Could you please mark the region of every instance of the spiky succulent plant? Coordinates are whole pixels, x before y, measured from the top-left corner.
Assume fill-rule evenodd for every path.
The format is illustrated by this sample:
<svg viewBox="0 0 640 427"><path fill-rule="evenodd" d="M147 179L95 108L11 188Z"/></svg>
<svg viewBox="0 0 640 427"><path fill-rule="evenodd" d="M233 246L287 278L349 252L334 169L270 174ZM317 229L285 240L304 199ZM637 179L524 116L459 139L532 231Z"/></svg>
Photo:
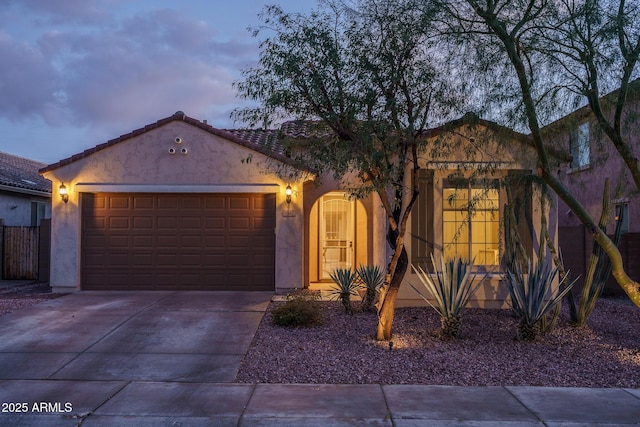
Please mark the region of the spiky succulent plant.
<svg viewBox="0 0 640 427"><path fill-rule="evenodd" d="M459 335L461 320L461 313L484 280L485 276L474 285L476 274L472 272L473 264L463 260L459 257L445 260L444 256L440 257L440 270L434 267L435 281L432 275L419 266L413 268L423 286L428 292L431 298L411 284L412 288L432 307L441 315L441 327L440 334L443 339L455 338ZM432 254L432 265L437 265Z"/></svg>
<svg viewBox="0 0 640 427"><path fill-rule="evenodd" d="M372 311L378 289L384 283L385 275L383 270L379 266L369 265L360 265L357 270L357 273L360 280L364 285L366 290L362 303L362 311Z"/></svg>
<svg viewBox="0 0 640 427"><path fill-rule="evenodd" d="M332 296L338 299L341 303L344 309L348 314L352 314L353 310L351 304L351 295L356 296L358 290L361 286L357 280L357 272L349 268L340 268L329 274L332 280L333 280L336 286L328 293Z"/></svg>

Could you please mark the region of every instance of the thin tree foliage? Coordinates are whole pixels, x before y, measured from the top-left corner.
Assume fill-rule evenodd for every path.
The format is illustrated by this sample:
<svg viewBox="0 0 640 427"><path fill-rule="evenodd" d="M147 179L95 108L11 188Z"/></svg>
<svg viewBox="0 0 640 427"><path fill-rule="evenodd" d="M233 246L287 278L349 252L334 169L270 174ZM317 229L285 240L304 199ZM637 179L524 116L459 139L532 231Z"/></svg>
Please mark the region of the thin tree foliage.
<svg viewBox="0 0 640 427"><path fill-rule="evenodd" d="M405 172L419 170L418 153L425 143L421 133L446 117L454 106L461 106L460 95L465 91L449 82L447 54L440 50L432 30L437 9L431 3L418 0L322 2L317 10L307 15L290 14L277 6L268 6L262 13L263 26L255 30L255 36L261 38L259 62L256 66L246 69L236 87L241 97L257 102L257 107L235 110L234 117L252 127L295 119L306 132L304 141L285 141L285 150L300 170L311 170L320 178L332 175L356 198L376 193L388 217L387 241L394 253L388 268L388 277L382 289L378 307L379 323L376 338L390 340L396 296L409 264L404 241L409 214L418 197L417 187L406 187Z"/></svg>
<svg viewBox="0 0 640 427"><path fill-rule="evenodd" d="M640 83L632 81L640 74L637 64L640 52L640 4L623 0L442 0L443 19L438 24L451 43L457 44L468 59L467 64L480 93L479 100L489 107L498 103L499 121L516 128L528 128L535 145L538 161L537 173L587 228L611 261L613 276L635 304L640 306L640 286L625 273L619 250L584 207L554 173L547 146L551 142L542 130L543 126L582 105L589 105L597 121L599 130L605 134L627 166L626 172L635 184L634 190L640 190L640 174L637 157L638 147L632 146L629 137L637 111L627 110L630 91L636 90ZM603 104L602 95L613 88L618 90L606 98L608 104Z"/></svg>

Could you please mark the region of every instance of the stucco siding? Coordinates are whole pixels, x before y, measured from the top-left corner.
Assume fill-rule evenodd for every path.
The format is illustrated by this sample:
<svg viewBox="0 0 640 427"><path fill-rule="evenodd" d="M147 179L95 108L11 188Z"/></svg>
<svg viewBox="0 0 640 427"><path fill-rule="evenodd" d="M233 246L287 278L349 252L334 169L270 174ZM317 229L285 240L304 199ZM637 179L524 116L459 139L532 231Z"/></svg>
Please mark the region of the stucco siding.
<svg viewBox="0 0 640 427"><path fill-rule="evenodd" d="M174 192L183 187L186 191L223 190L227 192L245 192L259 188L276 193L276 287L288 287L301 281L302 227L301 209L302 185L290 183L297 188L290 207L286 204L284 191L287 184L266 169L267 157L178 120L94 153L51 171L45 173L45 177L53 181L54 193L62 181L69 191L69 202L64 204L59 197L54 197L52 229L52 259L51 286L58 289L80 289L80 205L82 201L81 192L99 189L117 191L121 189L125 192L135 188L151 192ZM284 208L290 209L293 215L284 216ZM182 142L178 145L175 138L180 138Z"/></svg>

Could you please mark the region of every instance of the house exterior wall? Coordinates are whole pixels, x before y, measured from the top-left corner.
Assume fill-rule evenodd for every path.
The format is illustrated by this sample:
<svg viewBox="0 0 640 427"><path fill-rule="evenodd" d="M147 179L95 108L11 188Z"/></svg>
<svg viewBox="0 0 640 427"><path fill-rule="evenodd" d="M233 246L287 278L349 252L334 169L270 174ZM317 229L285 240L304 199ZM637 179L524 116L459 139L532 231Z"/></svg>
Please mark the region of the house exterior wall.
<svg viewBox="0 0 640 427"><path fill-rule="evenodd" d="M637 220L640 213L640 195L626 165L608 137L600 130L590 109L586 107L563 118L544 129L548 139L557 146L569 151L571 132L580 125L587 124L589 131L589 164L583 167L576 168L566 165L558 170L558 177L568 190L585 208L597 224L601 215L605 180L609 178L610 197L612 205L627 204L626 219L627 227L619 245L625 270L633 280L640 280L640 267L637 261L640 257L640 250L638 245L640 233L640 224ZM565 267L572 271L574 278L578 276L575 288L579 289L583 286L584 277L593 245L593 240L581 222L562 200L558 202L559 226L562 231L559 245L563 253ZM623 128L623 138L627 141L636 157L640 157L640 98L637 92L629 98L622 122ZM625 295L614 279L610 278L607 282L604 292L608 294ZM612 235L615 227L615 210L605 228L608 234Z"/></svg>
<svg viewBox="0 0 640 427"><path fill-rule="evenodd" d="M589 133L590 158L589 165L581 168L572 168L568 165L558 170L558 177L568 189L587 210L597 223L602 209L602 197L606 178L610 178L610 193L613 203L628 203L629 233L640 233L640 223L636 219L640 211L640 197L626 165L607 136L599 130L596 122L589 110L583 109L551 125L545 130L554 144L569 151L571 130L584 123L589 123ZM636 157L640 157L640 117L640 101L632 98L623 121L623 136L632 148ZM559 201L559 223L561 227L574 227L581 224L577 217L572 213L564 202ZM608 225L607 230L613 230L614 222L613 217Z"/></svg>
<svg viewBox="0 0 640 427"><path fill-rule="evenodd" d="M441 135L430 142L420 164L421 168L433 171L433 203L434 215L433 238L435 247L434 258L438 263L443 250L443 183L452 174L461 175L467 178L486 178L498 180L505 178L510 171L517 170L530 172L535 170L535 153L531 147L480 127L471 127L467 126L457 130L454 134ZM490 308L508 308L508 291L502 280L503 272L499 264L478 272L476 279L486 278L470 302L469 307ZM534 235L532 239L532 259L536 259L539 238L542 227L542 215L546 216L549 233L557 248L557 212L555 199L543 207L534 192L531 209L531 216ZM398 306L424 305L425 303L410 286L404 285L400 289L397 302ZM500 238L500 256L502 256L504 247L503 218L504 206L507 202L506 191L502 187L499 192ZM446 154L446 158L436 158L427 154L437 144L453 147ZM420 278L412 271L408 271L404 280L421 290ZM411 236L405 236L405 242L410 258L413 250ZM405 172L407 189L411 186L411 170ZM470 150L468 142L479 143L480 150ZM406 230L413 230L412 222L417 218L412 214Z"/></svg>
<svg viewBox="0 0 640 427"><path fill-rule="evenodd" d="M172 121L165 125L148 131L43 174L53 182L53 201L51 287L57 291L80 290L81 234L81 214L82 192L126 192L175 193L187 192L200 193L244 193L259 192L276 194L276 248L275 271L276 288L289 288L302 280L303 232L302 201L304 196L302 183L287 183L267 171L265 156L181 121ZM62 181L69 192L69 202L64 204L56 193ZM291 206L287 206L285 192L286 184L291 184L294 190ZM182 138L182 144L175 144L176 137ZM176 150L176 154L168 154L171 148ZM187 154L180 154L183 148L187 150ZM250 155L252 160L246 163Z"/></svg>
<svg viewBox="0 0 640 427"><path fill-rule="evenodd" d="M0 190L0 219L4 219L4 226L32 226L32 202L39 202L44 204L45 208L45 214L43 219L47 219L51 217L51 199L47 197L18 193L20 192L15 192Z"/></svg>

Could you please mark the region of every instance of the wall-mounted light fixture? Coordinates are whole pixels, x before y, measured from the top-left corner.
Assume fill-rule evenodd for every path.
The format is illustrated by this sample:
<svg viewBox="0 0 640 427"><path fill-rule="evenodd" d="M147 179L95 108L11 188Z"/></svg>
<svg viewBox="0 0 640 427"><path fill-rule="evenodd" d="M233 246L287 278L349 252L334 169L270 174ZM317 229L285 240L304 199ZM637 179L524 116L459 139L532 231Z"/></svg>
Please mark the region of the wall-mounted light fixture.
<svg viewBox="0 0 640 427"><path fill-rule="evenodd" d="M59 194L64 203L67 203L69 199L68 191L66 187L63 182L62 182L59 188Z"/></svg>
<svg viewBox="0 0 640 427"><path fill-rule="evenodd" d="M286 203L289 204L292 202L292 195L293 191L290 185L287 185L286 190L285 188L286 199Z"/></svg>

